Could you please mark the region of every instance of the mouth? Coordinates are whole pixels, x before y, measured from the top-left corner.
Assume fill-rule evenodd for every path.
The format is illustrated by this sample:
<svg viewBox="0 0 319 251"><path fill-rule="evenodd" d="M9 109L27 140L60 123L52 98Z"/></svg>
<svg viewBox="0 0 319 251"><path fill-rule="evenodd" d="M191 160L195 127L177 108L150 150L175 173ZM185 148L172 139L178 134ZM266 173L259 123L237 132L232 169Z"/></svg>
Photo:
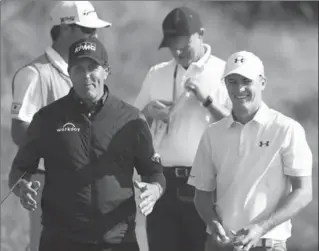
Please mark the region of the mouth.
<svg viewBox="0 0 319 251"><path fill-rule="evenodd" d="M233 95L233 96L235 99L243 101L249 98L249 95Z"/></svg>

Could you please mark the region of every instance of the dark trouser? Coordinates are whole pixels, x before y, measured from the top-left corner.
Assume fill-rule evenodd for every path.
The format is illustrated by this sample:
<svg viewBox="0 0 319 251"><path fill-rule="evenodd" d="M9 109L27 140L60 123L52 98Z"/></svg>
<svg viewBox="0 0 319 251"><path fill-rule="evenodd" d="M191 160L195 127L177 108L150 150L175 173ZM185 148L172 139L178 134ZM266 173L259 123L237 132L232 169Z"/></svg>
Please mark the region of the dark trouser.
<svg viewBox="0 0 319 251"><path fill-rule="evenodd" d="M259 246L257 247L251 248L250 251L287 251L286 244L286 242L284 241L272 241L274 242L272 246L273 247L268 246L266 242L260 241ZM214 241L210 235L208 235L206 244L205 251L232 251L235 249L232 247L221 247Z"/></svg>
<svg viewBox="0 0 319 251"><path fill-rule="evenodd" d="M189 197L189 201L183 201L177 196L178 190L182 193L181 188L189 185L186 185L187 177L181 178L177 178L172 169L164 168L164 173L166 178L167 186L166 191L156 204L151 214L147 218L147 231L149 247L149 251L203 251L205 247L206 235L206 227L197 212L194 205L192 196Z"/></svg>
<svg viewBox="0 0 319 251"><path fill-rule="evenodd" d="M64 238L60 236L54 235L44 229L42 232L39 247L39 251L139 251L138 242L128 242L117 244L103 244L99 245L95 244L91 244L75 242Z"/></svg>

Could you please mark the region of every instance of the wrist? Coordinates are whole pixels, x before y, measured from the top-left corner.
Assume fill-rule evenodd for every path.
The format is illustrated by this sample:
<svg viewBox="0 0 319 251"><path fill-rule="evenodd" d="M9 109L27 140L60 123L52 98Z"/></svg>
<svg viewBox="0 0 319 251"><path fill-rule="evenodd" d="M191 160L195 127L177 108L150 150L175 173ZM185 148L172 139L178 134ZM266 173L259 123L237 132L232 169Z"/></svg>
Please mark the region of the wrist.
<svg viewBox="0 0 319 251"><path fill-rule="evenodd" d="M208 95L204 100L205 101L201 101L203 102L201 103L203 107L207 108L209 106L213 103L213 101L211 97L211 96Z"/></svg>

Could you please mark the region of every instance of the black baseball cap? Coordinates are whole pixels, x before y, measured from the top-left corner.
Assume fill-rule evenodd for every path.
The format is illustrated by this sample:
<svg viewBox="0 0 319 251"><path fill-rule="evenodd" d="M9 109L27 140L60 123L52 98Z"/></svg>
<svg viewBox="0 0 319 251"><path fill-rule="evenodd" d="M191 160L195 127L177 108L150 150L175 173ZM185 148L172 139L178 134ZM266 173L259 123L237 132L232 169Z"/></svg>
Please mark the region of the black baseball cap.
<svg viewBox="0 0 319 251"><path fill-rule="evenodd" d="M69 68L76 64L77 60L78 60L82 58L90 58L103 67L108 65L108 56L105 48L101 42L95 37L88 37L90 38L85 38L77 41L70 46L69 51L69 58L68 60Z"/></svg>
<svg viewBox="0 0 319 251"><path fill-rule="evenodd" d="M165 18L162 24L163 33L164 37L159 47L159 49L164 47L168 47L177 37L184 36L189 36L195 33L200 31L203 27L199 14L187 7L179 7L181 8L176 8L169 13Z"/></svg>

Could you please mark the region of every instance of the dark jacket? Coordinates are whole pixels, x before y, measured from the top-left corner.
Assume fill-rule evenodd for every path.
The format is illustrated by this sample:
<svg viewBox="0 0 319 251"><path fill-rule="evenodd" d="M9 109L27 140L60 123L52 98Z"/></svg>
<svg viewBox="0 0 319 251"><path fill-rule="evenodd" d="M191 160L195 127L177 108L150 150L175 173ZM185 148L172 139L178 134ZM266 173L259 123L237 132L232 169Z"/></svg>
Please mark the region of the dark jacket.
<svg viewBox="0 0 319 251"><path fill-rule="evenodd" d="M146 121L140 111L111 95L106 98L95 112L87 110L86 106L76 98L72 90L68 95L41 109L34 117L28 129L26 142L19 150L13 162L12 172L17 169L31 173L35 173L40 158L44 158L45 172L45 183L41 203L43 212L42 223L44 227L60 233L60 235L80 242L97 242L116 243L134 240L135 215L136 209L132 179L134 167L144 180L150 182L158 182L165 189L165 180L159 160L155 158L151 135Z"/></svg>

